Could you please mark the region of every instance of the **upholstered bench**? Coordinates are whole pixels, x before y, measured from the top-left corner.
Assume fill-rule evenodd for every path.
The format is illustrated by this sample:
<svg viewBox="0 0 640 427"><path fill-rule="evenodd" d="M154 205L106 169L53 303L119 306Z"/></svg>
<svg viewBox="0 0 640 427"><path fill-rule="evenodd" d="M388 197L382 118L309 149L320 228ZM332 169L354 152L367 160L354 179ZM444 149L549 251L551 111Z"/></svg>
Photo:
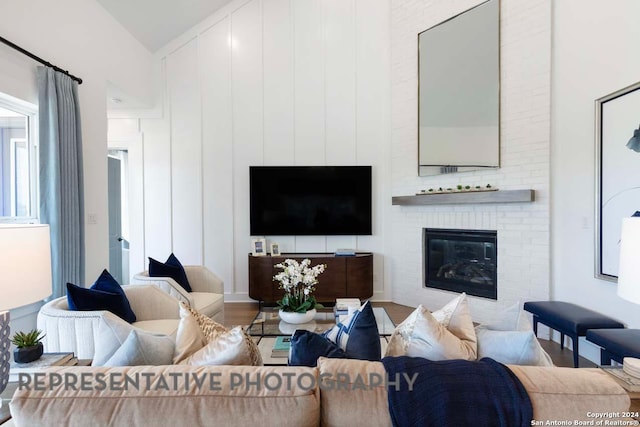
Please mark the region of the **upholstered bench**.
<svg viewBox="0 0 640 427"><path fill-rule="evenodd" d="M612 359L622 364L624 357L629 357L640 358L640 329L596 329L587 331L586 338L589 341L601 347L601 365L610 365Z"/></svg>
<svg viewBox="0 0 640 427"><path fill-rule="evenodd" d="M588 329L615 328L624 328L624 325L614 319L589 309L570 303L558 301L537 301L533 302L526 302L523 309L533 314L533 326L534 332L537 336L537 326L538 322L542 323L552 329L559 331L561 335L561 347L564 347L564 336L567 335L572 339L573 349L574 367L578 368L579 364L578 342L580 336L585 336Z"/></svg>

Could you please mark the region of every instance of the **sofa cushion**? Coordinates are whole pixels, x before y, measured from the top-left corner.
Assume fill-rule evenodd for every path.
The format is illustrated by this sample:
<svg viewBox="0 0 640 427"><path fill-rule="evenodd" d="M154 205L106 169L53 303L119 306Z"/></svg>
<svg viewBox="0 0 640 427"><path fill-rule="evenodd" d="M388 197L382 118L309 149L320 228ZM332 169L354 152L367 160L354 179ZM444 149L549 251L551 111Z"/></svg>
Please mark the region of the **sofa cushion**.
<svg viewBox="0 0 640 427"><path fill-rule="evenodd" d="M321 416L324 426L340 426L346 424L345 417L352 421L348 425L365 425L369 427L387 427L393 424L389 413L387 389L385 380L387 377L385 369L382 363L350 359L325 358L321 356L317 364L323 384L320 395L321 401ZM340 387L336 385L336 379L346 374L352 380L357 378L362 381L362 387Z"/></svg>
<svg viewBox="0 0 640 427"><path fill-rule="evenodd" d="M520 303L516 303L497 314L487 322L476 327L476 333L478 341L478 358L488 357L505 364L543 366L554 366L551 358L544 350L538 341L524 312L520 307Z"/></svg>
<svg viewBox="0 0 640 427"><path fill-rule="evenodd" d="M136 321L136 317L125 294L120 285L105 268L101 274L93 285L89 289L75 285L67 282L67 299L69 309L75 311L89 311L106 310L111 312L128 322L131 323Z"/></svg>
<svg viewBox="0 0 640 427"><path fill-rule="evenodd" d="M320 390L309 384L317 382L317 370L313 368L294 367L212 366L197 367L180 365L166 366L92 367L53 368L49 371L63 374L67 372L82 379L84 375L93 380L99 376L106 379L108 385L112 377L119 386L125 376L132 378L141 378L139 387L130 386L125 392L121 387L107 387L103 389L92 387L69 387L59 382L57 386L50 382L56 378L45 374L42 387L21 387L11 404L11 413L16 425L84 427L88 425L99 426L113 426L117 425L162 427L220 425L228 427L279 425L301 427L316 427L320 425ZM284 386L268 388L256 385L257 379L269 378L273 381L280 377ZM165 380L168 388L158 386L160 377ZM199 388L194 378L204 378L203 382ZM290 386L286 386L287 382L286 374L291 378ZM144 381L145 376L151 378L150 382ZM236 382L242 378L242 385Z"/></svg>
<svg viewBox="0 0 640 427"><path fill-rule="evenodd" d="M168 277L172 278L188 292L192 292L192 289L190 285L184 268L176 256L172 253L164 264L161 262L149 257L149 277Z"/></svg>
<svg viewBox="0 0 640 427"><path fill-rule="evenodd" d="M599 369L587 368L574 369L576 368L556 367L552 368L535 366L522 366L508 365L510 369L518 378L526 389L534 409L533 418L537 420L568 420L593 421L593 415L598 413L621 414L629 410L630 401L627 392L621 387L605 372ZM614 425L624 425L612 423L618 418L613 415L606 420Z"/></svg>
<svg viewBox="0 0 640 427"><path fill-rule="evenodd" d="M465 294L461 294L438 311L431 313L421 305L400 324L395 329L390 339L385 356L400 356L404 355L418 357L422 357L432 360L463 359L468 360L476 360L477 352L477 341Z"/></svg>
<svg viewBox="0 0 640 427"><path fill-rule="evenodd" d="M222 311L224 306L224 295L220 294L205 292L193 292L189 295L193 298L193 307L199 312L209 317L213 317L213 315L217 313Z"/></svg>
<svg viewBox="0 0 640 427"><path fill-rule="evenodd" d="M337 345L328 339L321 335L307 330L296 330L291 338L291 342L289 358L288 362L289 366L307 366L312 367L316 366L319 357L338 358L348 358L347 354Z"/></svg>
<svg viewBox="0 0 640 427"><path fill-rule="evenodd" d="M380 341L380 337L374 313L370 303L367 300L360 308L352 313L345 319L337 323L334 327L323 333L323 336L335 344L344 351L347 357L356 359L367 360L380 360L381 352Z"/></svg>
<svg viewBox="0 0 640 427"><path fill-rule="evenodd" d="M175 345L173 340L166 335L160 335L134 330L130 331L128 336L124 342L108 360L104 364L104 366L129 366L152 365L169 365L172 361Z"/></svg>

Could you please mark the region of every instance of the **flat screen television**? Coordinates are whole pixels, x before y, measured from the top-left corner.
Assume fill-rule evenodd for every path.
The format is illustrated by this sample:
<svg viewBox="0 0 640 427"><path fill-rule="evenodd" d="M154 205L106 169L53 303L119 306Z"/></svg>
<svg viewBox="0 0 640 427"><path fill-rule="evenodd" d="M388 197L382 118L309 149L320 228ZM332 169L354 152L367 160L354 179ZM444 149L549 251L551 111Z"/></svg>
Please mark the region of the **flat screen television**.
<svg viewBox="0 0 640 427"><path fill-rule="evenodd" d="M372 179L371 166L252 166L250 170L250 235L372 235Z"/></svg>

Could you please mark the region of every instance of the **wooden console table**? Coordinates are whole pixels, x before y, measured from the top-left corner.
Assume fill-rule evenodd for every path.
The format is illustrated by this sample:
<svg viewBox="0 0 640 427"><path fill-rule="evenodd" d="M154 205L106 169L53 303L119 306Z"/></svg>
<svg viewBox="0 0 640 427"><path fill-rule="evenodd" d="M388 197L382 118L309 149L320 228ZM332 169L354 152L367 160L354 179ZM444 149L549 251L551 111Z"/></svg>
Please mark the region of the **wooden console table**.
<svg viewBox="0 0 640 427"><path fill-rule="evenodd" d="M274 303L282 297L284 293L283 289L278 289L278 283L273 281L273 276L282 270L274 266L288 258L299 261L308 258L312 261L311 265L326 264L327 268L319 277L319 282L314 293L318 302L335 302L335 298L358 298L362 300L370 298L373 294L373 253L358 252L355 256L336 256L332 253L291 253L278 256L253 256L249 253L249 296L254 299L266 303Z"/></svg>

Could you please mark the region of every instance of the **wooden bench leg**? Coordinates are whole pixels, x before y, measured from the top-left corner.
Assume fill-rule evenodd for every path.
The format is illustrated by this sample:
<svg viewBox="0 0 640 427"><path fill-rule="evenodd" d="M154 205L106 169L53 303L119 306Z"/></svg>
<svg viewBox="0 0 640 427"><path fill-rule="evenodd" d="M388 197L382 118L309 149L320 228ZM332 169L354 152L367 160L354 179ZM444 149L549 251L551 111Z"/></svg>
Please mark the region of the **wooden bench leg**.
<svg viewBox="0 0 640 427"><path fill-rule="evenodd" d="M573 350L574 368L578 368L579 366L579 356L578 347L579 337L576 335L572 336L571 337L573 345Z"/></svg>

